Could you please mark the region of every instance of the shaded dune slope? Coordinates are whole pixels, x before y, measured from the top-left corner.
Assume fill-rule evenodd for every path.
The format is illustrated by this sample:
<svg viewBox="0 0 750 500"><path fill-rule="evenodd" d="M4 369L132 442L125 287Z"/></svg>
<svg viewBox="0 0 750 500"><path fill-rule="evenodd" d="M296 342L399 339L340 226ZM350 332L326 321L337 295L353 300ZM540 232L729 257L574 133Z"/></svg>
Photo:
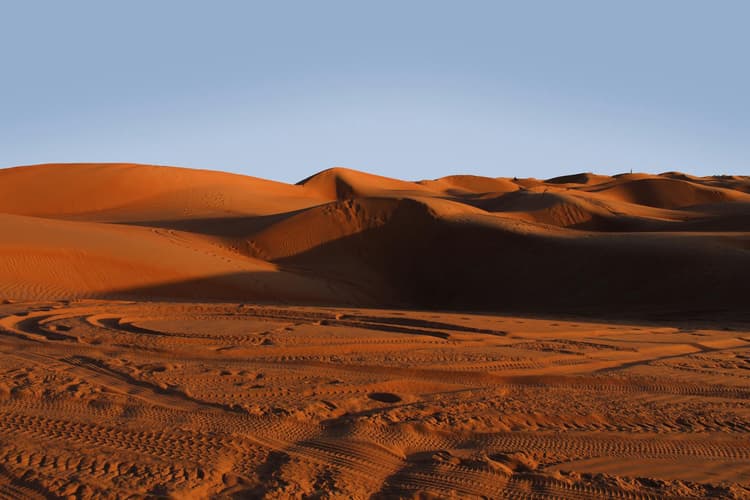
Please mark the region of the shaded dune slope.
<svg viewBox="0 0 750 500"><path fill-rule="evenodd" d="M348 227L348 233L322 241L311 241L309 226L301 221L295 231L290 220L277 234L301 245L272 255L272 248L283 248L267 238L276 229L264 232L257 243L275 263L324 273L332 278L370 284L370 290L379 292L377 299L380 304L457 309L509 309L517 311L564 310L580 312L668 309L742 309L748 291L748 238L736 240L730 236L705 234L634 234L571 236L561 231L512 221L498 221L483 215L445 215L420 202L406 199L385 203L381 200L366 199L326 207L316 224L339 228Z"/></svg>
<svg viewBox="0 0 750 500"><path fill-rule="evenodd" d="M90 296L175 297L485 310L568 311L577 313L715 311L743 313L750 290L750 178L738 176L700 178L672 172L660 175L628 174L614 177L580 174L547 180L456 176L421 182L401 181L341 168L329 169L293 185L230 174L165 167L115 164L34 166L0 170L0 296L11 298L56 298Z"/></svg>

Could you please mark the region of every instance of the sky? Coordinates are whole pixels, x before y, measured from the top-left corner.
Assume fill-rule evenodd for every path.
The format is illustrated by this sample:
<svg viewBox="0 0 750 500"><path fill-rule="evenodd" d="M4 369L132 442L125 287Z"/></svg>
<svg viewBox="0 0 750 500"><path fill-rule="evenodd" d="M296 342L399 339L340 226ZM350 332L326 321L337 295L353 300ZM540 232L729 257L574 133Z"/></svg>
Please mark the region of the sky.
<svg viewBox="0 0 750 500"><path fill-rule="evenodd" d="M578 172L604 173L681 171L699 175L750 174L750 2L742 1L472 1L413 0L343 1L249 1L131 0L126 1L28 0L0 3L0 167L50 162L133 162L223 170L293 183L327 167L342 166L414 181L454 174L548 178Z"/></svg>

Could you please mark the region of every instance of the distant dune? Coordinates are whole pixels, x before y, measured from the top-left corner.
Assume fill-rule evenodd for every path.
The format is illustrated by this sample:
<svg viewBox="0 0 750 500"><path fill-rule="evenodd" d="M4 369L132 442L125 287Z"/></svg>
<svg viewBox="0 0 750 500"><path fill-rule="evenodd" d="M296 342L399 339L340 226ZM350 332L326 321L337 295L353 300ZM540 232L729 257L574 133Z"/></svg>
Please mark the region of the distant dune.
<svg viewBox="0 0 750 500"><path fill-rule="evenodd" d="M674 172L659 175L627 174L612 177L583 173L546 180L495 178L461 175L415 182L387 178L343 168L328 169L293 185L220 172L131 164L54 164L0 169L0 299L55 299L75 297L134 297L225 299L316 304L542 312L623 313L703 311L733 314L746 311L750 287L750 176L695 177Z"/></svg>

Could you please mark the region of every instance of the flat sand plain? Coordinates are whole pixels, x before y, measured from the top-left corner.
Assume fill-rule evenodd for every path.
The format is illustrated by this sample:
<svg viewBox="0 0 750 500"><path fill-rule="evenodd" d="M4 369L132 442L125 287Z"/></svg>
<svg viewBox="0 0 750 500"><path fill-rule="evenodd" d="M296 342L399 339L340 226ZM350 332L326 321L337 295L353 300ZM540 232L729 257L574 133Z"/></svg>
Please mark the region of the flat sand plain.
<svg viewBox="0 0 750 500"><path fill-rule="evenodd" d="M411 183L335 167L293 185L216 172L130 164L34 165L0 170L0 498L706 498L750 498L750 178L741 176L694 177L682 173L605 175L581 174L546 180L457 176Z"/></svg>

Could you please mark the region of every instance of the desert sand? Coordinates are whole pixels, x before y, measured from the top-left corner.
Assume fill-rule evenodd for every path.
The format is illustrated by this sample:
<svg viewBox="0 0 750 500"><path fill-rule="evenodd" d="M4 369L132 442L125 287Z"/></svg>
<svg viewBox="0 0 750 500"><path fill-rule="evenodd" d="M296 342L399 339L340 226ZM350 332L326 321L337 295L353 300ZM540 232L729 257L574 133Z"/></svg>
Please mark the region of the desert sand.
<svg viewBox="0 0 750 500"><path fill-rule="evenodd" d="M546 180L459 175L415 182L386 178L344 168L327 169L294 185L220 172L131 164L54 164L0 169L0 498L686 498L750 498L750 176L696 177L681 173L604 175L578 174Z"/></svg>

